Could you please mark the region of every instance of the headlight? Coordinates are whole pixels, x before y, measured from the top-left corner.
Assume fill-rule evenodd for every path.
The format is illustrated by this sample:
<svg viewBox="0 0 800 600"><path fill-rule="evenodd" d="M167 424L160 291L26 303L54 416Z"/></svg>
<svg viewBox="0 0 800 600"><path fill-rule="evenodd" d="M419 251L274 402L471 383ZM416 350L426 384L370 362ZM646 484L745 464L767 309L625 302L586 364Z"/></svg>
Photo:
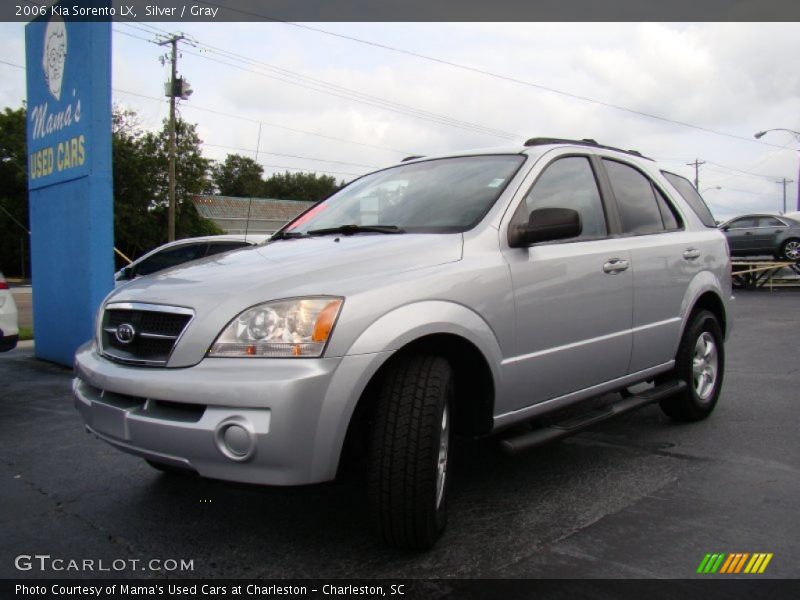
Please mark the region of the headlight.
<svg viewBox="0 0 800 600"><path fill-rule="evenodd" d="M244 311L225 328L215 341L208 353L209 357L318 357L322 355L339 313L344 299L328 297L313 297L263 303Z"/></svg>

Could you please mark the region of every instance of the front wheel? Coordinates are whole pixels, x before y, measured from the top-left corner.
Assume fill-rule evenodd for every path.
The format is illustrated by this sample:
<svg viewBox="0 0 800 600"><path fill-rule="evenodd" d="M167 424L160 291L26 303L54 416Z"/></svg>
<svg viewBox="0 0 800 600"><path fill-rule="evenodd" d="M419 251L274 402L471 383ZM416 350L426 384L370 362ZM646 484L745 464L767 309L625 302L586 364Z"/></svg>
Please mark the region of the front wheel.
<svg viewBox="0 0 800 600"><path fill-rule="evenodd" d="M430 549L445 529L447 510L448 472L452 423L453 372L449 362L442 357L423 355L400 357L388 370L380 390L372 433L368 471L368 486L371 522L374 528L387 544L408 549Z"/></svg>
<svg viewBox="0 0 800 600"><path fill-rule="evenodd" d="M800 240L796 239L789 239L782 244L780 252L781 257L787 260L794 261L800 260Z"/></svg>
<svg viewBox="0 0 800 600"><path fill-rule="evenodd" d="M676 395L661 401L660 406L666 414L676 420L690 422L705 419L713 411L722 388L725 361L724 342L720 326L716 317L710 311L700 311L692 317L682 337L676 358L676 363L673 375L686 384L685 388Z"/></svg>

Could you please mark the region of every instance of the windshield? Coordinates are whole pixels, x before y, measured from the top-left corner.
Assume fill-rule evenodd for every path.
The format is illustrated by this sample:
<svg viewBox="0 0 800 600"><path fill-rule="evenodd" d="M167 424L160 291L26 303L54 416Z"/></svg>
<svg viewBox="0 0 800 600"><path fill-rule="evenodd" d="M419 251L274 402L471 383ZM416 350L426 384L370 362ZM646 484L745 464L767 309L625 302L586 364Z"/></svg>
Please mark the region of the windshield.
<svg viewBox="0 0 800 600"><path fill-rule="evenodd" d="M392 226L404 232L463 232L475 226L494 203L524 161L522 155L485 155L431 160L412 164L402 165L368 175L352 183L302 215L288 226L285 231L300 234L345 226Z"/></svg>

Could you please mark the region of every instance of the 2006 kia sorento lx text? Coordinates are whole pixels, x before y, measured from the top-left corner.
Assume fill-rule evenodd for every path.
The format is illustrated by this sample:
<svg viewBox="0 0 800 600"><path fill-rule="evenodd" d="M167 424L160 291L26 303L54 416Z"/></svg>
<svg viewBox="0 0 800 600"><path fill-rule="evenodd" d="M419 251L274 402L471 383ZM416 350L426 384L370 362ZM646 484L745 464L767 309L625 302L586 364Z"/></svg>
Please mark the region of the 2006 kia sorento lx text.
<svg viewBox="0 0 800 600"><path fill-rule="evenodd" d="M677 421L696 421L710 415L720 394L724 369L724 339L730 326L726 308L731 292L727 243L692 184L636 153L606 147L593 142L535 138L518 148L419 158L361 177L296 219L264 245L216 256L130 282L109 295L98 312L95 339L76 351L74 399L89 431L122 450L144 457L157 469L188 469L210 478L270 485L297 485L333 480L349 442L368 440L366 466L372 525L388 543L409 548L430 548L442 532L446 517L450 444L455 434L474 437L496 432L506 450L514 451L568 435L591 423L654 402ZM626 389L641 382L654 382L636 396Z"/></svg>

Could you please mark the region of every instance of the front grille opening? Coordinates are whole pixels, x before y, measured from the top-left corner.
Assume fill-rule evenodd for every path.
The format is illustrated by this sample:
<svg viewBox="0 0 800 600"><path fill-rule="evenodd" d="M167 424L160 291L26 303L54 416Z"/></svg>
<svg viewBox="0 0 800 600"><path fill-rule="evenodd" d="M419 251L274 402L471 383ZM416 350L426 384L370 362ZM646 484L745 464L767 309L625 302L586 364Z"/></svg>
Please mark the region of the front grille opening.
<svg viewBox="0 0 800 600"><path fill-rule="evenodd" d="M139 407L143 405L145 401L144 398L110 392L106 390L103 390L100 395L100 401L107 404L123 409L129 409Z"/></svg>
<svg viewBox="0 0 800 600"><path fill-rule="evenodd" d="M186 403L158 400L149 400L143 411L145 415L155 418L163 419L167 420L193 423L201 420L207 406L200 404Z"/></svg>
<svg viewBox="0 0 800 600"><path fill-rule="evenodd" d="M148 366L164 366L168 359L178 339L193 316L184 309L172 309L165 307L163 311L153 309L123 308L114 308L113 306L106 309L102 324L102 343L103 351L109 358L123 362ZM132 340L126 343L117 338L117 327L124 324L130 325L135 333Z"/></svg>
<svg viewBox="0 0 800 600"><path fill-rule="evenodd" d="M108 309L109 326L115 327L126 322L132 324L140 331L165 335L178 336L190 318L190 315L158 312L141 310L115 309Z"/></svg>

